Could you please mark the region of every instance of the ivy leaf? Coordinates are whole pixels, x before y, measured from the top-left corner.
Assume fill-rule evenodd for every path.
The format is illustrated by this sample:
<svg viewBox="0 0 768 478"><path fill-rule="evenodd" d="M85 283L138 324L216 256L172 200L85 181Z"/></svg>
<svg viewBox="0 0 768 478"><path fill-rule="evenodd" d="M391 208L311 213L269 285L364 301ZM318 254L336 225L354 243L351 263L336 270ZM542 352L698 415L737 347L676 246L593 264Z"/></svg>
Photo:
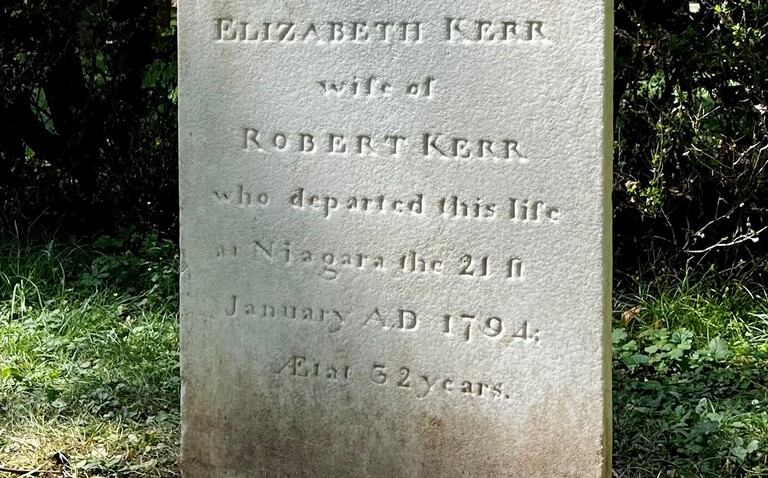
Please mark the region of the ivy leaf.
<svg viewBox="0 0 768 478"><path fill-rule="evenodd" d="M659 346L655 345L650 345L644 349L645 352L649 354L653 354L659 351Z"/></svg>
<svg viewBox="0 0 768 478"><path fill-rule="evenodd" d="M640 354L634 354L630 356L623 358L623 363L629 367L634 367L648 363L649 359L648 355Z"/></svg>
<svg viewBox="0 0 768 478"><path fill-rule="evenodd" d="M619 343L626 338L627 338L628 335L625 330L626 329L620 328L613 330L612 335L612 342L613 344L617 344Z"/></svg>
<svg viewBox="0 0 768 478"><path fill-rule="evenodd" d="M672 334L670 338L670 342L677 344L684 344L685 342L689 342L693 339L693 335L689 330L682 328L684 329L675 330Z"/></svg>
<svg viewBox="0 0 768 478"><path fill-rule="evenodd" d="M708 349L709 354L716 360L720 361L727 359L730 355L730 349L726 341L722 338L718 336L713 339L709 342Z"/></svg>

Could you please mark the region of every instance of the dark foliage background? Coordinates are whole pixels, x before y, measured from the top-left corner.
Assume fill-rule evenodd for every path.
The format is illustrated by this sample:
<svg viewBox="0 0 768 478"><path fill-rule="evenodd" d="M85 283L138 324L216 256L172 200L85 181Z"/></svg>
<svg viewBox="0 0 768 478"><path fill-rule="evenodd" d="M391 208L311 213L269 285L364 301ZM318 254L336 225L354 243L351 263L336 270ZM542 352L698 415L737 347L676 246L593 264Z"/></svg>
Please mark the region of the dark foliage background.
<svg viewBox="0 0 768 478"><path fill-rule="evenodd" d="M615 64L615 183L614 188L616 276L620 284L636 277L655 278L675 275L686 268L704 271L734 269L765 282L768 268L768 178L768 2L749 0L710 1L620 0L616 6ZM168 0L85 0L43 1L7 0L1 8L0 49L0 202L5 222L21 227L81 235L112 234L129 226L139 230L158 230L173 238L177 225L177 163L175 38Z"/></svg>
<svg viewBox="0 0 768 478"><path fill-rule="evenodd" d="M688 266L702 272L713 266L719 270L734 268L750 277L766 280L768 241L768 2L745 0L689 2L664 0L640 1L618 1L616 12L615 53L614 242L618 279L641 275L655 277L674 274Z"/></svg>
<svg viewBox="0 0 768 478"><path fill-rule="evenodd" d="M0 201L5 220L25 228L31 224L65 233L85 234L110 233L129 225L142 229L174 230L177 216L177 165L175 36L171 27L169 2L156 0L70 0L42 1L6 0L0 10L0 86Z"/></svg>

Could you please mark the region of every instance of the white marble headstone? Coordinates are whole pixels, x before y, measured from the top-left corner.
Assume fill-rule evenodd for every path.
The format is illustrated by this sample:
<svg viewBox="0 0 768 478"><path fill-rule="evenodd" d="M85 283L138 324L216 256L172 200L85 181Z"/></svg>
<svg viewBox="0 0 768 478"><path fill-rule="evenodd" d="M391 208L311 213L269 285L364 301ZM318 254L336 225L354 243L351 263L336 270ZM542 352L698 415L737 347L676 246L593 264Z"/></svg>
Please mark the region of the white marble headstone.
<svg viewBox="0 0 768 478"><path fill-rule="evenodd" d="M596 478L610 475L610 366L611 2L591 0L462 1L302 0L197 0L180 6L181 293L183 408L182 468L185 478L320 477L441 477Z"/></svg>

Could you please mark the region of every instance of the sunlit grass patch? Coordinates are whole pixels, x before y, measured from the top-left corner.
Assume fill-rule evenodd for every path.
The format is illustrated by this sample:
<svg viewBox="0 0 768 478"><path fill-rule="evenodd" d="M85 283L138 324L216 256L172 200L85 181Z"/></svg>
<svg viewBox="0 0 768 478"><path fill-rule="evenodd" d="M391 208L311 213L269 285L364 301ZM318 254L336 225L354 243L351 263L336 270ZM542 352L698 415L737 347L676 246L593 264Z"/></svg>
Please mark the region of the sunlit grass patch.
<svg viewBox="0 0 768 478"><path fill-rule="evenodd" d="M6 239L0 249L0 417L0 467L22 470L59 470L70 476L177 476L179 410L178 345L176 274L178 262L174 247L155 238L129 236L120 240L102 239L89 248L60 244L25 245L14 238Z"/></svg>
<svg viewBox="0 0 768 478"><path fill-rule="evenodd" d="M767 324L768 302L764 289L754 284L744 284L735 277L705 277L698 281L685 278L674 287L656 288L646 285L639 287L637 293L617 297L613 336L614 394L614 451L615 469L620 478L696 477L768 477L768 330Z"/></svg>
<svg viewBox="0 0 768 478"><path fill-rule="evenodd" d="M65 476L82 477L115 476L175 477L178 459L178 415L159 416L148 422L140 423L129 421L97 419L91 416L84 415L76 418L57 417L46 421L38 421L33 418L16 422L10 429L0 429L0 455L5 460L2 466L22 470L47 470L64 472Z"/></svg>

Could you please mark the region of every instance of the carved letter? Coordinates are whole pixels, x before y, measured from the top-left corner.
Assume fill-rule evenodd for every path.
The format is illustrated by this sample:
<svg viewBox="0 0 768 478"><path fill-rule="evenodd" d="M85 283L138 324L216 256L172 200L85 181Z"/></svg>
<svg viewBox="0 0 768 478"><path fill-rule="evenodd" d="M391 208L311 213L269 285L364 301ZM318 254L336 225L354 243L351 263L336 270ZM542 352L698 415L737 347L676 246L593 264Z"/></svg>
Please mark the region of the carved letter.
<svg viewBox="0 0 768 478"><path fill-rule="evenodd" d="M245 132L243 149L248 150L255 149L259 151L263 151L260 143L258 138L259 134L258 130L253 129L249 128L244 128L244 132Z"/></svg>
<svg viewBox="0 0 768 478"><path fill-rule="evenodd" d="M235 295L231 296L231 302L229 307L227 308L226 313L229 316L233 316L236 314L237 310L237 297L238 296Z"/></svg>

